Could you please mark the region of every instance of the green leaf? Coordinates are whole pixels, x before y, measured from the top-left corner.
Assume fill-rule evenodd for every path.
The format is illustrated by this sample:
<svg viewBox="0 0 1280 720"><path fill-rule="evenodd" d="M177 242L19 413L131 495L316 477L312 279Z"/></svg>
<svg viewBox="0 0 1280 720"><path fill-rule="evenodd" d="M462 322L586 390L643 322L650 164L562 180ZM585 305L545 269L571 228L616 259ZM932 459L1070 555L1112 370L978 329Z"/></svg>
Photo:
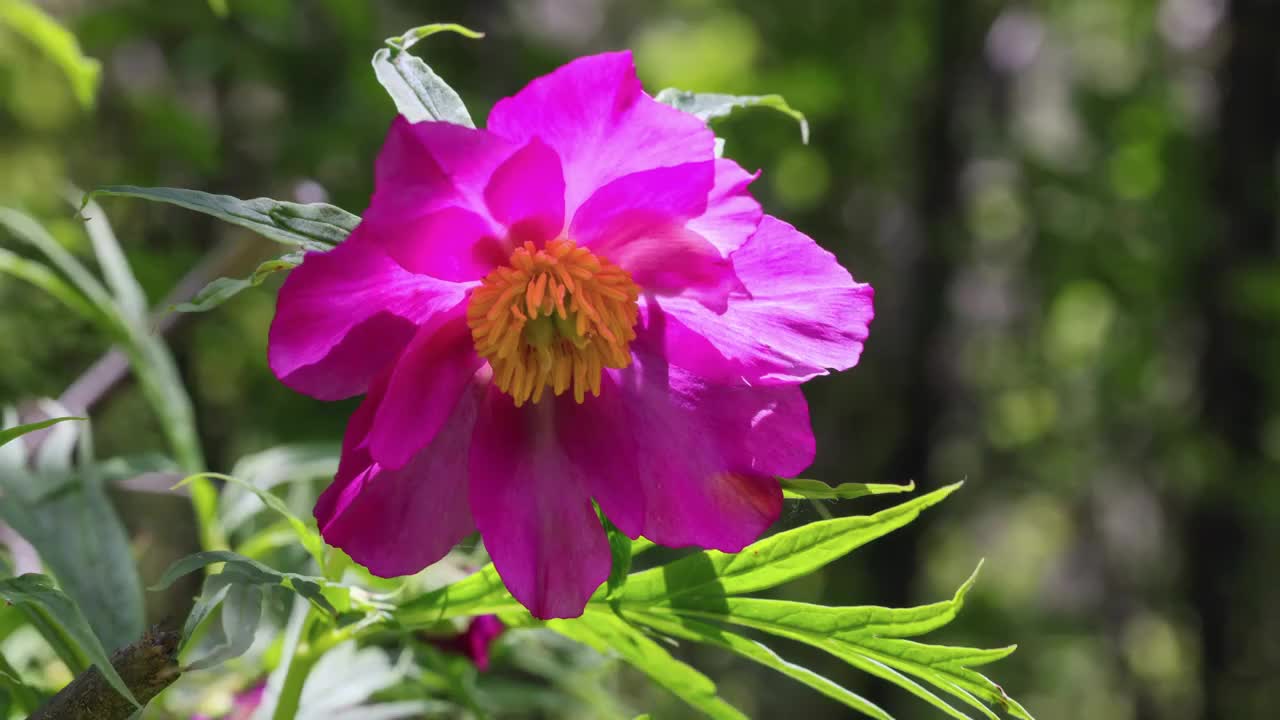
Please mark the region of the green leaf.
<svg viewBox="0 0 1280 720"><path fill-rule="evenodd" d="M707 551L694 554L667 565L631 575L615 598L625 604L670 604L675 598L701 595L712 596L734 595L765 589L808 574L860 546L907 524L916 518L920 511L940 502L961 486L958 482L872 515L838 518L813 523L763 539L735 554Z"/></svg>
<svg viewBox="0 0 1280 720"><path fill-rule="evenodd" d="M100 326L110 322L98 307L85 300L84 296L45 265L36 261L25 258L0 247L0 272L6 273L29 283L44 291L68 308L90 322Z"/></svg>
<svg viewBox="0 0 1280 720"><path fill-rule="evenodd" d="M630 571L632 556L632 540L623 533L611 522L601 514L609 543L612 557L611 571L606 583L607 597L612 597L624 584Z"/></svg>
<svg viewBox="0 0 1280 720"><path fill-rule="evenodd" d="M248 278L221 277L212 281L196 294L190 302L179 304L174 309L180 312L204 312L217 307L241 292L259 285L276 272L286 272L301 264L304 254L300 252L295 252L261 263Z"/></svg>
<svg viewBox="0 0 1280 720"><path fill-rule="evenodd" d="M375 52L372 63L376 77L392 98L399 113L412 123L430 120L448 122L468 127L475 126L460 96L423 61L407 51L419 40L439 32L453 32L475 40L484 35L457 24L433 24L415 28L400 36L387 39L386 47Z"/></svg>
<svg viewBox="0 0 1280 720"><path fill-rule="evenodd" d="M122 185L100 187L91 192L88 197L109 196L131 197L171 204L206 214L227 222L247 228L271 240L309 250L324 251L342 242L359 223L359 218L336 206L320 203L302 204L263 198L244 200L230 196L211 194L194 190L161 187L153 188Z"/></svg>
<svg viewBox="0 0 1280 720"><path fill-rule="evenodd" d="M263 600L262 588L256 585L233 582L229 582L221 595L221 617L222 641L200 658L187 664L186 670L207 669L242 655L248 651L254 642L262 614Z"/></svg>
<svg viewBox="0 0 1280 720"><path fill-rule="evenodd" d="M64 416L21 425L15 427L0 429L0 447L21 436L59 423L72 420L83 421L88 419L83 417L69 416Z"/></svg>
<svg viewBox="0 0 1280 720"><path fill-rule="evenodd" d="M337 616L337 611L323 595L323 587L330 584L323 578L292 573L282 573L256 561L229 551L204 551L195 553L179 560L170 566L155 585L149 588L156 591L165 589L180 577L215 563L226 563L221 572L233 574L235 580L250 584L283 587L296 593L330 615Z"/></svg>
<svg viewBox="0 0 1280 720"><path fill-rule="evenodd" d="M268 507L286 520L304 547L319 566L323 565L324 542L317 531L313 529L292 513L278 496L235 477L217 473L200 473L186 478L176 485L175 489L201 478L222 480L240 487L254 494Z"/></svg>
<svg viewBox="0 0 1280 720"><path fill-rule="evenodd" d="M45 256L55 269L65 275L79 291L101 310L96 316L110 323L105 329L118 337L121 331L117 324L119 319L114 313L117 306L115 300L85 266L69 252L33 218L12 208L0 207L0 225L21 241L25 242Z"/></svg>
<svg viewBox="0 0 1280 720"><path fill-rule="evenodd" d="M76 98L84 108L92 107L102 68L98 61L83 55L75 36L51 17L27 0L4 0L0 5L0 26L7 27L24 37L57 64L66 76Z"/></svg>
<svg viewBox="0 0 1280 720"><path fill-rule="evenodd" d="M494 567L491 563L466 578L407 602L395 612L395 619L406 627L415 628L428 627L442 620L457 617L515 611L523 611L523 607L510 595Z"/></svg>
<svg viewBox="0 0 1280 720"><path fill-rule="evenodd" d="M0 517L36 548L45 567L55 576L60 587L81 609L100 641L110 650L137 640L144 628L143 595L127 533L106 494L93 464L89 425L62 424L53 429L33 460L24 450L22 440L0 447L0 490L5 494L0 504ZM45 414L59 414L66 410L46 400L39 405ZM56 492L42 494L35 492L45 487L56 487ZM72 465L72 453L79 453L78 463Z"/></svg>
<svg viewBox="0 0 1280 720"><path fill-rule="evenodd" d="M548 628L606 654L613 652L693 707L712 718L746 718L743 714L717 696L715 683L692 667L674 658L663 648L639 630L610 612L590 610L577 619L547 621Z"/></svg>
<svg viewBox="0 0 1280 720"><path fill-rule="evenodd" d="M0 580L0 598L24 610L36 628L75 673L80 674L91 665L96 667L114 690L138 707L137 700L111 664L106 652L78 607L68 596L54 586L51 579L44 575L27 574L21 576Z"/></svg>
<svg viewBox="0 0 1280 720"><path fill-rule="evenodd" d="M288 444L273 447L241 457L232 468L231 475L261 490L270 490L281 485L318 479L331 480L337 470L341 447L337 444L320 443L316 444ZM253 492L242 490L237 484L224 488L219 509L223 524L229 529L236 529L264 507Z"/></svg>
<svg viewBox="0 0 1280 720"><path fill-rule="evenodd" d="M794 679L847 706L877 720L894 720L891 716L875 704L813 671L785 660L764 644L695 620L651 612L627 611L625 617L669 636L716 646L733 652Z"/></svg>
<svg viewBox="0 0 1280 720"><path fill-rule="evenodd" d="M85 221L85 228L89 237L104 278L113 295L121 316L138 327L146 327L149 306L143 290L136 279L114 233L101 208L84 194L73 190L73 195L79 195L82 206L81 216Z"/></svg>
<svg viewBox="0 0 1280 720"><path fill-rule="evenodd" d="M889 484L845 483L833 486L819 480L795 478L797 479L780 479L784 497L792 499L811 499L832 500L851 499L871 495L913 492L915 488L914 481L904 485Z"/></svg>
<svg viewBox="0 0 1280 720"><path fill-rule="evenodd" d="M998 686L971 668L1007 657L1015 648L982 649L928 645L903 639L936 630L953 620L962 608L965 595L974 584L978 573L977 569L949 601L914 608L894 609L875 607L827 607L793 602L748 598L689 598L667 611L683 617L724 622L746 627L815 646L869 673L898 685L954 717L968 717L907 676L914 676L961 700L989 717L995 718L983 701L1019 718L1030 720L1030 715Z"/></svg>
<svg viewBox="0 0 1280 720"><path fill-rule="evenodd" d="M808 144L809 128L807 120L803 114L789 106L781 95L775 94L748 96L739 96L711 93L698 93L672 88L668 88L659 92L654 98L658 101L694 115L709 123L713 120L727 116L738 109L752 107L766 107L780 112L796 120L799 125L802 142Z"/></svg>

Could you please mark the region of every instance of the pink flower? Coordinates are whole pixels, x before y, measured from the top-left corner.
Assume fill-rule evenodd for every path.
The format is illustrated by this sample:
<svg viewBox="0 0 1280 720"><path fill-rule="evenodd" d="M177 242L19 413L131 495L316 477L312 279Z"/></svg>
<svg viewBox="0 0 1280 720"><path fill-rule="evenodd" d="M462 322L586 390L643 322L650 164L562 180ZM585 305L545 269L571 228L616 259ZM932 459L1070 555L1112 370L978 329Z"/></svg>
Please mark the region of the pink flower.
<svg viewBox="0 0 1280 720"><path fill-rule="evenodd" d="M453 637L428 639L434 644L444 650L467 656L480 671L487 671L490 663L489 652L491 646L504 631L505 627L496 615L483 615L471 619L465 631Z"/></svg>
<svg viewBox="0 0 1280 720"><path fill-rule="evenodd" d="M233 706L229 714L222 716L222 720L248 720L261 703L266 689L265 682L260 682L251 688L237 694L233 701ZM208 715L195 715L189 720L212 720Z"/></svg>
<svg viewBox="0 0 1280 720"><path fill-rule="evenodd" d="M814 442L800 382L857 363L872 315L872 288L854 282L833 256L788 224L764 214L746 189L755 177L713 151L714 136L700 119L656 102L642 91L629 52L582 57L494 106L486 131L433 122L394 121L376 166L375 191L362 222L346 241L328 253L310 253L282 287L270 337L269 364L286 385L325 401L367 395L348 425L339 472L314 509L323 537L380 576L411 574L440 559L460 539L477 528L512 595L540 618L576 616L610 571L610 550L592 501L625 533L665 544L739 551L777 519L782 501L777 476L795 475L813 460Z"/></svg>

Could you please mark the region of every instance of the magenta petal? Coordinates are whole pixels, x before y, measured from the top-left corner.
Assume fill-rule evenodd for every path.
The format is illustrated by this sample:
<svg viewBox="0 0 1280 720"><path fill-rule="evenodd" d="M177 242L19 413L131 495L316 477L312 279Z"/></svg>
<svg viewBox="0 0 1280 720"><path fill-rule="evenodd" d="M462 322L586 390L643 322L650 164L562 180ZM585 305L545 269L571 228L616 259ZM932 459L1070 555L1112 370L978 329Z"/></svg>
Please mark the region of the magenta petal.
<svg viewBox="0 0 1280 720"><path fill-rule="evenodd" d="M671 362L710 379L725 381L736 379L768 383L798 383L833 369L842 370L857 364L873 315L873 290L870 285L856 283L835 257L791 226L767 215L756 234L732 256L734 268L748 294L731 296L725 313L710 312L702 303L683 297L658 297L657 302L668 317L653 322L665 323L665 354Z"/></svg>
<svg viewBox="0 0 1280 720"><path fill-rule="evenodd" d="M351 419L344 441L343 454L337 476L317 501L314 513L325 542L341 549L377 576L390 577L412 574L439 560L474 528L467 497L467 456L476 416L477 401L474 392L466 392L431 443L399 470L387 470L373 461L362 444L376 410L385 395L384 387L375 387Z"/></svg>
<svg viewBox="0 0 1280 720"><path fill-rule="evenodd" d="M609 544L592 505L583 474L568 461L554 428L550 402L516 408L510 398L491 386L483 403L470 454L470 496L473 516L496 568L508 589L534 616L543 619L580 616L589 597L608 576L611 563Z"/></svg>
<svg viewBox="0 0 1280 720"><path fill-rule="evenodd" d="M563 163L566 186L566 210L571 215L594 190L617 178L648 169L677 165L713 157L714 136L700 119L657 102L643 93L630 52L615 52L580 58L531 83L514 96L496 103L486 123L490 131L521 144L537 136L553 148Z"/></svg>
<svg viewBox="0 0 1280 720"><path fill-rule="evenodd" d="M775 476L797 474L811 463L815 449L805 400L797 387L754 387L711 384L646 352L642 341L631 368L611 371L600 396L578 406L561 408L563 425L573 427L575 441L567 449L606 515L628 536L642 535L664 545L677 546L692 545L734 553L757 538L779 516L782 493Z"/></svg>
<svg viewBox="0 0 1280 720"><path fill-rule="evenodd" d="M445 280L462 282L478 280L509 256L492 223L469 210L450 205L425 214L409 214L393 216L375 210L365 222L381 247L396 261L407 270Z"/></svg>
<svg viewBox="0 0 1280 720"><path fill-rule="evenodd" d="M740 287L728 257L705 238L685 227L686 222L706 212L708 192L713 188L715 166L709 161L638 172L615 180L593 194L579 209L572 221L569 235L576 242L627 270L635 281L648 292L662 294L682 294L700 301L717 310L723 310L729 293Z"/></svg>
<svg viewBox="0 0 1280 720"><path fill-rule="evenodd" d="M540 245L559 236L565 224L564 199L565 183L559 159L553 150L538 138L534 138L502 164L494 173L485 191L485 199L494 218L511 230L512 246L528 241Z"/></svg>
<svg viewBox="0 0 1280 720"><path fill-rule="evenodd" d="M386 395L378 406L367 441L373 459L386 468L400 468L429 443L451 414L463 393L472 383L473 376L484 361L475 353L462 305L451 313L440 316L430 324L422 327L402 353L390 375Z"/></svg>
<svg viewBox="0 0 1280 720"><path fill-rule="evenodd" d="M270 328L268 354L271 370L289 387L322 400L336 400L365 392L370 380L396 358L419 325L462 302L467 287L406 272L370 241L364 224L359 225L347 240L326 253L307 253L303 263L289 274L279 294L276 314Z"/></svg>
<svg viewBox="0 0 1280 720"><path fill-rule="evenodd" d="M426 122L412 124L400 117L393 123L377 162L375 192L363 217L373 237L397 261L411 271L455 281L477 280L510 254L502 250L506 230L490 216L484 192L494 174L520 147L489 132L446 123Z"/></svg>
<svg viewBox="0 0 1280 720"><path fill-rule="evenodd" d="M714 186L709 195L706 210L703 214L689 222L687 228L703 237L726 256L741 247L757 229L763 214L761 207L748 191L748 187L760 174L749 174L734 161L722 158L715 161Z"/></svg>

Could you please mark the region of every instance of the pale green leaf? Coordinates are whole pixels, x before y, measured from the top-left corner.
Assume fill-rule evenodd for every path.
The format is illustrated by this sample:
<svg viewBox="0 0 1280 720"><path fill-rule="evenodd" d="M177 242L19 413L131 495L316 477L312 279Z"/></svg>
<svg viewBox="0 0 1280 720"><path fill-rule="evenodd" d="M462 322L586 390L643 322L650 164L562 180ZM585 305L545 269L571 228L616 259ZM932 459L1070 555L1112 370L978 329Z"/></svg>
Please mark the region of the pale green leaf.
<svg viewBox="0 0 1280 720"><path fill-rule="evenodd" d="M82 205L81 216L85 221L85 227L104 278L113 295L121 316L138 327L144 327L147 321L148 305L144 292L134 275L126 259L122 249L102 209L83 193L73 190L73 197L78 195Z"/></svg>
<svg viewBox="0 0 1280 720"><path fill-rule="evenodd" d="M726 116L738 109L752 107L766 107L782 113L796 120L799 125L802 141L807 144L809 137L809 128L807 120L803 114L789 106L783 97L777 94L742 96L712 93L698 93L672 88L668 88L659 92L654 98L658 101L694 115L707 122Z"/></svg>
<svg viewBox="0 0 1280 720"><path fill-rule="evenodd" d="M105 313L107 308L112 308L112 314L108 317L99 312L99 317L103 317L113 324L105 329L118 336L121 331L118 325L118 317L113 313L116 306L114 299L96 277L42 226L33 218L12 208L0 207L0 225L21 241L26 242L47 258L56 270L65 275L80 292Z"/></svg>
<svg viewBox="0 0 1280 720"><path fill-rule="evenodd" d="M631 575L615 598L625 604L650 605L668 603L679 597L704 595L709 596L735 595L769 588L808 574L860 546L907 524L916 518L921 511L941 501L961 486L958 482L872 515L838 518L813 523L760 540L736 554L707 551L688 556L668 565Z"/></svg>
<svg viewBox="0 0 1280 720"><path fill-rule="evenodd" d="M713 718L746 718L742 713L718 697L714 683L704 675L688 665L675 659L662 647L636 628L610 612L589 610L582 617L566 620L550 620L545 624L552 630L607 654L614 653L696 709Z"/></svg>
<svg viewBox="0 0 1280 720"><path fill-rule="evenodd" d="M221 625L222 637L220 642L199 658L189 663L186 669L191 670L207 669L244 654L253 644L262 613L263 597L262 588L255 585L230 582L221 602Z"/></svg>
<svg viewBox="0 0 1280 720"><path fill-rule="evenodd" d="M376 77L390 95L399 113L411 122L432 121L448 122L468 127L475 126L460 96L431 69L424 61L408 52L409 48L420 40L438 32L454 32L469 38L480 38L482 34L456 24L434 24L415 28L398 37L390 38L386 41L387 46L375 52L372 62Z"/></svg>
<svg viewBox="0 0 1280 720"><path fill-rule="evenodd" d="M46 266L39 262L22 257L6 249L0 248L0 271L25 281L44 291L83 318L97 325L104 325L110 322L99 308L89 301L79 292Z"/></svg>
<svg viewBox="0 0 1280 720"><path fill-rule="evenodd" d="M193 297L191 301L174 306L174 310L181 312L204 312L217 307L241 292L259 285L276 272L286 272L298 266L303 261L303 252L294 252L262 263L246 278L220 277L210 282Z"/></svg>
<svg viewBox="0 0 1280 720"><path fill-rule="evenodd" d="M903 485L889 484L845 483L833 486L819 480L795 478L796 479L779 479L785 498L802 499L832 500L851 499L871 495L904 493L913 492L915 488L914 482Z"/></svg>
<svg viewBox="0 0 1280 720"><path fill-rule="evenodd" d="M192 554L173 563L151 589L163 590L181 577L212 564L225 563L221 573L231 573L235 580L250 584L285 587L311 602L322 610L334 616L338 612L323 594L323 587L331 584L323 578L276 571L262 563L229 551L204 551Z"/></svg>
<svg viewBox="0 0 1280 720"><path fill-rule="evenodd" d="M171 204L212 216L221 220L247 228L271 240L290 245L300 246L305 250L327 250L343 241L359 222L359 218L336 206L320 203L302 204L263 198L244 200L230 196L212 194L194 190L158 187L154 188L118 185L100 187L90 193L88 197L107 196L124 196Z"/></svg>
<svg viewBox="0 0 1280 720"><path fill-rule="evenodd" d="M108 655L79 608L68 596L54 586L51 579L44 575L27 574L21 576L0 580L0 598L27 612L32 623L75 673L83 672L90 666L96 667L114 690L137 706L137 700L111 664Z"/></svg>

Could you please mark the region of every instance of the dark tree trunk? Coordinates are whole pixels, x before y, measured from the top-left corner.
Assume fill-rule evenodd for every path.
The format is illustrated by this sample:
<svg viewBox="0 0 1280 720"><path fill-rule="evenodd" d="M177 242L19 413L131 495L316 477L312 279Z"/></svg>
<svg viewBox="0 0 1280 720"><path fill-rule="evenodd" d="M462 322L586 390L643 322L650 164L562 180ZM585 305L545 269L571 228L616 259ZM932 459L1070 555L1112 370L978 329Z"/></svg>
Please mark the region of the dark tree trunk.
<svg viewBox="0 0 1280 720"><path fill-rule="evenodd" d="M1266 362L1259 350L1261 340L1274 333L1277 325L1232 303L1232 285L1242 272L1276 262L1276 165L1280 142L1280 4L1274 0L1235 0L1230 6L1226 30L1230 43L1218 73L1221 101L1210 195L1216 206L1216 233L1208 241L1203 266L1197 269L1207 341L1202 359L1203 417L1205 428L1220 446L1226 462L1215 464L1205 486L1212 489L1193 498L1188 520L1188 583L1200 620L1201 671L1205 718L1254 717L1270 680L1248 670L1265 638L1265 593L1249 591L1272 582L1253 573L1263 559L1250 529L1251 502L1261 490L1262 428L1271 412Z"/></svg>

